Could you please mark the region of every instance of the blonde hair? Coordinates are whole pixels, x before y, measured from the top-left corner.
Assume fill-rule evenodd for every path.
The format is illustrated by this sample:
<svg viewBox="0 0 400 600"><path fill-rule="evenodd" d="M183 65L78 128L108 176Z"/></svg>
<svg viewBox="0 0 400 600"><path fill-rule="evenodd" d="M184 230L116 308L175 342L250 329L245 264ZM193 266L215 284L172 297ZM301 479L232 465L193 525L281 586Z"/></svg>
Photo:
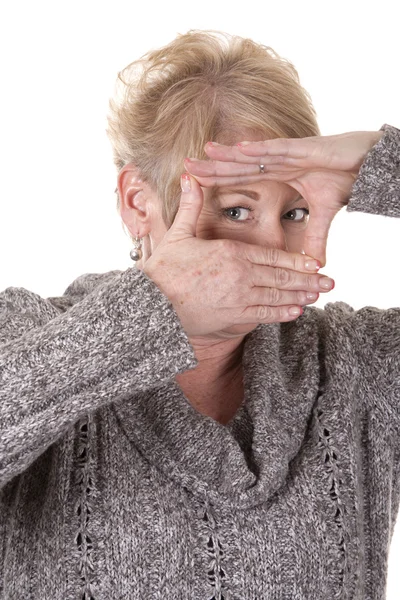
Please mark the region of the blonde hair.
<svg viewBox="0 0 400 600"><path fill-rule="evenodd" d="M115 97L111 99L107 131L113 147L114 161L118 171L128 163L134 163L139 170L142 178L156 191L162 203L162 216L167 228L171 226L178 209L180 194L180 175L184 170L183 161L185 157L205 158L204 145L210 140L222 143L232 143L242 140L244 132L256 132L266 139L281 137L304 137L321 135L309 94L300 84L299 76L293 65L270 48L241 37L213 31L192 30L159 49L148 52L140 59L131 63L118 74ZM116 210L120 210L119 197Z"/></svg>

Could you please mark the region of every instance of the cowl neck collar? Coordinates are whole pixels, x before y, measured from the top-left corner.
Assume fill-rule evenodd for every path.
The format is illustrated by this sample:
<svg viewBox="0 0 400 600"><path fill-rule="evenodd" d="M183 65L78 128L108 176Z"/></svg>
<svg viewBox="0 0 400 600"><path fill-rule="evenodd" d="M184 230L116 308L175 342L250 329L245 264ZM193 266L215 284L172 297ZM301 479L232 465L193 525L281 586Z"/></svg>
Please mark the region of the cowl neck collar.
<svg viewBox="0 0 400 600"><path fill-rule="evenodd" d="M146 459L166 475L198 497L209 500L215 505L247 508L266 501L284 484L288 474L290 461L296 456L304 438L314 402L318 394L320 379L317 330L312 318L307 320L306 311L302 321L260 325L246 336L243 347L244 402L234 417L226 426L209 417L201 414L194 409L175 380L171 380L158 387L117 402L113 405L121 427L130 440Z"/></svg>

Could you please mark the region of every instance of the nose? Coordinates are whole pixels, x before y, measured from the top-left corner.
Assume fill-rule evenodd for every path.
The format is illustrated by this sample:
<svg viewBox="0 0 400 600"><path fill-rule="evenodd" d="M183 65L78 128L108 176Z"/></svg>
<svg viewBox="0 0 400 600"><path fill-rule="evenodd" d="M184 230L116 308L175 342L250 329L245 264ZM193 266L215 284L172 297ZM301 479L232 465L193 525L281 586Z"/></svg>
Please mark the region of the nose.
<svg viewBox="0 0 400 600"><path fill-rule="evenodd" d="M289 251L288 244L285 233L281 225L272 228L268 228L260 237L260 241L258 243L268 248L278 249L286 251Z"/></svg>

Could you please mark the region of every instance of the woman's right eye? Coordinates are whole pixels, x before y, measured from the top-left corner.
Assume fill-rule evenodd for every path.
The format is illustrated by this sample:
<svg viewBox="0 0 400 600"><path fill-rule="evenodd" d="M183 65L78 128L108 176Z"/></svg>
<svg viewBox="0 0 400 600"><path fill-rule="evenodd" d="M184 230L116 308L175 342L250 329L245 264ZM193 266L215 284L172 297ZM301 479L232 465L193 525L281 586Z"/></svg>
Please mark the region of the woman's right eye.
<svg viewBox="0 0 400 600"><path fill-rule="evenodd" d="M232 207L224 209L223 210L223 214L230 220L241 221L245 221L246 219L247 221L248 213L254 210L249 207L248 207L234 206L236 207Z"/></svg>

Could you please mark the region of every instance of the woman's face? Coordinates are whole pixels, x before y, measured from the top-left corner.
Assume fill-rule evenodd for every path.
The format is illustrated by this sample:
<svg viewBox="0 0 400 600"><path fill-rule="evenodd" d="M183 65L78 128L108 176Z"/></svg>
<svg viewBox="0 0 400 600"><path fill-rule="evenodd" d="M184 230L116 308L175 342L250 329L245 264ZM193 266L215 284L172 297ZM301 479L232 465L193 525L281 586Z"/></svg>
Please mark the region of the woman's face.
<svg viewBox="0 0 400 600"><path fill-rule="evenodd" d="M298 192L285 183L270 181L266 181L253 184L209 189L203 188L204 196L203 207L197 225L196 236L205 239L229 239L299 253L303 251L303 238L308 219L307 202L300 197ZM157 209L153 211L152 219L151 242L144 254L147 258L161 240L167 230L161 215L161 205L157 198ZM245 335L256 327L258 323L234 326L224 331L224 335L227 339Z"/></svg>
<svg viewBox="0 0 400 600"><path fill-rule="evenodd" d="M197 236L207 239L229 238L252 244L262 245L271 248L276 248L291 252L302 252L302 246L304 234L308 219L308 207L306 202L295 189L284 183L271 181L265 181L252 184L225 187L210 189L204 189L204 203L197 227Z"/></svg>
<svg viewBox="0 0 400 600"><path fill-rule="evenodd" d="M291 252L302 252L303 237L308 218L307 204L301 197L298 192L286 184L269 181L254 184L205 190L204 206L200 215L197 227L197 236L207 239L227 238L271 248L276 248ZM225 333L245 335L255 328L257 324L232 326Z"/></svg>

